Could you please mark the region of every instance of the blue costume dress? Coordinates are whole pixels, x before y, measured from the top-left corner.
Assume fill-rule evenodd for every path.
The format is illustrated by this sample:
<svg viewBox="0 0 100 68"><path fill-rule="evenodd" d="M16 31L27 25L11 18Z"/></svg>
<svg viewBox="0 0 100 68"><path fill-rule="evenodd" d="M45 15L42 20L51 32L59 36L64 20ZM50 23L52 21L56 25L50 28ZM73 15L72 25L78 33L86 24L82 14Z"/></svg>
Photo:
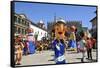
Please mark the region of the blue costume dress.
<svg viewBox="0 0 100 68"><path fill-rule="evenodd" d="M34 54L35 52L35 46L33 38L34 38L32 34L30 33L29 32L28 39L28 44L29 52L30 54Z"/></svg>
<svg viewBox="0 0 100 68"><path fill-rule="evenodd" d="M66 63L65 60L65 55L64 57L65 49L65 44L61 42L59 42L56 40L54 40L53 43L54 50L55 56L55 60L56 64L65 64Z"/></svg>
<svg viewBox="0 0 100 68"><path fill-rule="evenodd" d="M69 44L71 48L76 48L76 37L74 32L71 32L70 37L70 39Z"/></svg>
<svg viewBox="0 0 100 68"><path fill-rule="evenodd" d="M76 41L74 40L70 40L69 43L70 47L72 48L76 48Z"/></svg>

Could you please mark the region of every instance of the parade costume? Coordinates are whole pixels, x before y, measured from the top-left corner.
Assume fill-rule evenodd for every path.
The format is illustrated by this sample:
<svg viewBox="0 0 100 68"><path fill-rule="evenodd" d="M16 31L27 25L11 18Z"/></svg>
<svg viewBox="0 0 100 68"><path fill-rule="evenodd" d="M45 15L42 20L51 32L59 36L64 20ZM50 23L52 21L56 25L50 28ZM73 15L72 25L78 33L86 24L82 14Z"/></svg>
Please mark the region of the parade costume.
<svg viewBox="0 0 100 68"><path fill-rule="evenodd" d="M75 30L76 29L75 26L71 26L71 28L70 39L69 43L71 48L77 48L76 43L76 41Z"/></svg>
<svg viewBox="0 0 100 68"><path fill-rule="evenodd" d="M65 59L64 55L65 51L65 46L63 42L62 43L60 39L60 41L56 40L55 39L53 43L54 47L55 55L55 60L56 64L64 64L65 63Z"/></svg>
<svg viewBox="0 0 100 68"><path fill-rule="evenodd" d="M54 50L53 48L54 52L54 59L56 64L65 64L66 62L65 57L64 53L65 55L65 46L64 42L65 34L65 28L66 30L64 23L65 22L60 21L56 21L58 22L54 24L54 30L53 28L55 36L55 37L53 41L53 46Z"/></svg>
<svg viewBox="0 0 100 68"><path fill-rule="evenodd" d="M24 43L23 54L26 55L28 54L28 47L27 42L29 42L25 40Z"/></svg>
<svg viewBox="0 0 100 68"><path fill-rule="evenodd" d="M21 36L19 35L20 36L16 37L15 41L14 45L15 43L15 63L16 65L20 65L21 63L23 51L24 46L21 40Z"/></svg>
<svg viewBox="0 0 100 68"><path fill-rule="evenodd" d="M32 31L33 33L32 29L29 29L28 32L27 40L28 42L27 41L28 49L30 54L34 54L35 52L35 45L34 41L35 41Z"/></svg>

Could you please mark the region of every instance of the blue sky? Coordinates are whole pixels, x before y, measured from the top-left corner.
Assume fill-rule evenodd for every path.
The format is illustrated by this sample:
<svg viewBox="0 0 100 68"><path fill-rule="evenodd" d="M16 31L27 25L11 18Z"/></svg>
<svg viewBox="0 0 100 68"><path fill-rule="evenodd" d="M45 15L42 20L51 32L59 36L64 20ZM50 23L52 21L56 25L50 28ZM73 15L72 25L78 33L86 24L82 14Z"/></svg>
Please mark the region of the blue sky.
<svg viewBox="0 0 100 68"><path fill-rule="evenodd" d="M56 17L62 17L64 20L69 21L82 21L82 25L85 27L88 27L90 29L92 26L90 22L90 20L96 16L95 11L96 11L96 7L84 6L77 6L73 5L75 6L69 5L64 5L50 4L33 3L21 2L15 2L15 12L19 14L25 14L29 20L36 23L40 21L38 20L41 20L42 19L47 26L47 22L50 22L54 20L54 16L56 13Z"/></svg>

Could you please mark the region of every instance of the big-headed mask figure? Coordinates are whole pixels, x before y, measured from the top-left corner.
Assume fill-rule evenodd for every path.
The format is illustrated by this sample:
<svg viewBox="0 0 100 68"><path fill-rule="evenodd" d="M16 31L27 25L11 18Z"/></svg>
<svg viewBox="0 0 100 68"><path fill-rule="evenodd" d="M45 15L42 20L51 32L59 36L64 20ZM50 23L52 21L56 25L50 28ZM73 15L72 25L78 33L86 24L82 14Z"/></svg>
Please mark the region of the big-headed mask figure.
<svg viewBox="0 0 100 68"><path fill-rule="evenodd" d="M64 57L65 50L65 46L64 41L66 28L65 23L62 21L58 21L54 24L53 28L54 28L55 35L55 39L53 40L53 44L55 55L55 60L56 64L62 64L66 63L65 60L65 55Z"/></svg>
<svg viewBox="0 0 100 68"><path fill-rule="evenodd" d="M34 54L35 52L35 39L33 35L34 30L31 28L29 28L28 31L27 39L28 43L27 41L28 49L30 50L28 50L30 54Z"/></svg>

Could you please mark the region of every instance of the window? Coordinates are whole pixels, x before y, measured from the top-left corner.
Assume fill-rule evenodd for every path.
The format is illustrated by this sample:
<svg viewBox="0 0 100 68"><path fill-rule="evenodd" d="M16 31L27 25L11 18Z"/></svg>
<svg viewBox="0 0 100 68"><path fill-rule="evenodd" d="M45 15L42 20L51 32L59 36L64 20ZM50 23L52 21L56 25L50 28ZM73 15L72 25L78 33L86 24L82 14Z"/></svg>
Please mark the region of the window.
<svg viewBox="0 0 100 68"><path fill-rule="evenodd" d="M27 28L25 31L25 34L27 34Z"/></svg>
<svg viewBox="0 0 100 68"><path fill-rule="evenodd" d="M20 35L21 31L21 28L18 28L18 32Z"/></svg>
<svg viewBox="0 0 100 68"><path fill-rule="evenodd" d="M21 19L19 17L18 19L18 23L21 23Z"/></svg>
<svg viewBox="0 0 100 68"><path fill-rule="evenodd" d="M28 20L26 23L26 26L28 26Z"/></svg>
<svg viewBox="0 0 100 68"><path fill-rule="evenodd" d="M14 16L14 21L17 22L17 16Z"/></svg>
<svg viewBox="0 0 100 68"><path fill-rule="evenodd" d="M27 27L27 23L28 23L26 20L26 25Z"/></svg>
<svg viewBox="0 0 100 68"><path fill-rule="evenodd" d="M27 22L28 21L25 21L25 27Z"/></svg>
<svg viewBox="0 0 100 68"><path fill-rule="evenodd" d="M25 34L24 29L22 29L22 34Z"/></svg>
<svg viewBox="0 0 100 68"><path fill-rule="evenodd" d="M27 23L27 26L29 26L29 23Z"/></svg>
<svg viewBox="0 0 100 68"><path fill-rule="evenodd" d="M25 26L29 26L29 21L25 21Z"/></svg>
<svg viewBox="0 0 100 68"><path fill-rule="evenodd" d="M25 23L24 19L22 19L22 25L26 24Z"/></svg>
<svg viewBox="0 0 100 68"><path fill-rule="evenodd" d="M17 28L16 26L14 31L15 31L16 34L17 32Z"/></svg>

